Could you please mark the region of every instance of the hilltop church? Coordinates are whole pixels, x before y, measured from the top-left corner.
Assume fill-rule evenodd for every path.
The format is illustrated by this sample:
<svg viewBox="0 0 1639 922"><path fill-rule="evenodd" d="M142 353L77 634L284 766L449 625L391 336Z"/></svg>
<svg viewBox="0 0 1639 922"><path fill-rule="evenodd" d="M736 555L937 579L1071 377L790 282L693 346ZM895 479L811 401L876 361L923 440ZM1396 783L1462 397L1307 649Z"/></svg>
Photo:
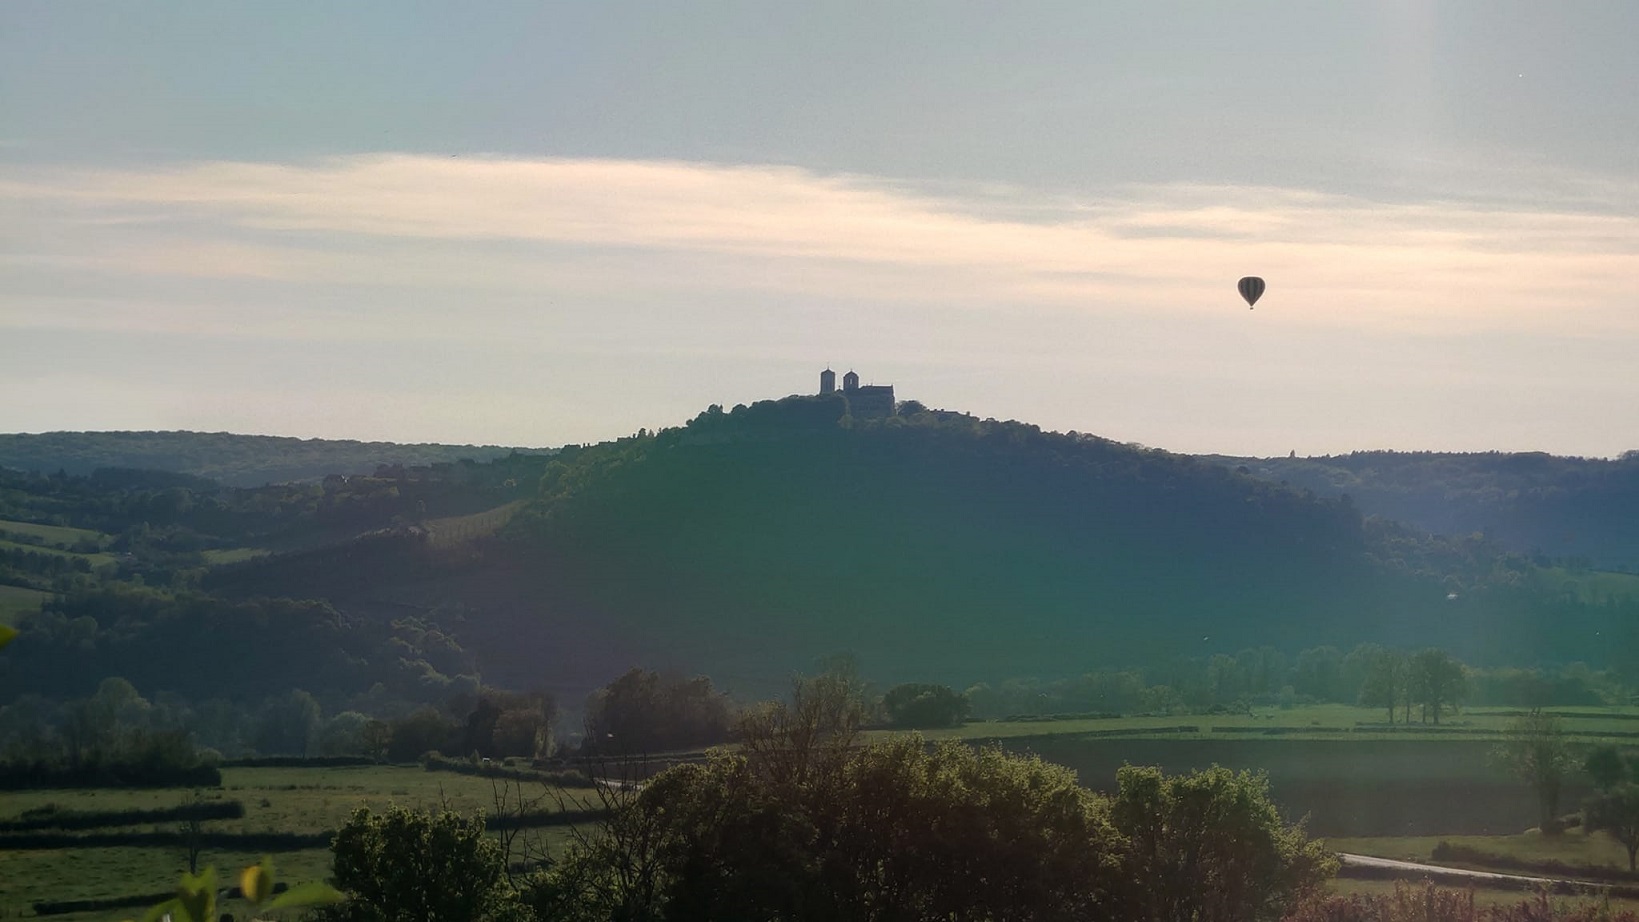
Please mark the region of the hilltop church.
<svg viewBox="0 0 1639 922"><path fill-rule="evenodd" d="M895 397L892 385L860 385L858 375L851 370L843 376L841 392L847 402L849 414L856 418L885 418L895 415ZM820 375L820 395L837 393L836 373L827 367Z"/></svg>

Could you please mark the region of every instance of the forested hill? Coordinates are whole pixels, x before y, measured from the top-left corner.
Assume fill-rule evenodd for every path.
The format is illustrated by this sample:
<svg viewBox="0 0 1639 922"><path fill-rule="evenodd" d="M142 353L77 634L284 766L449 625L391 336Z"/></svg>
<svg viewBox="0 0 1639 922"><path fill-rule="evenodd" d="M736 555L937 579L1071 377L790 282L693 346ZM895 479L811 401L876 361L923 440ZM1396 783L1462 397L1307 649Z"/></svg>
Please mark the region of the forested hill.
<svg viewBox="0 0 1639 922"><path fill-rule="evenodd" d="M1507 549L1539 558L1574 559L1585 565L1639 573L1639 452L1614 460L1554 456L1542 453L1451 453L1378 451L1328 457L1255 459L1213 458L1221 464L1245 466L1251 474L1330 496L1348 495L1363 512L1397 520L1437 534L1456 535L1480 534Z"/></svg>
<svg viewBox="0 0 1639 922"><path fill-rule="evenodd" d="M331 474L369 474L384 466L423 466L462 460L487 461L519 451L537 451L493 446L408 444L175 431L155 432L59 432L39 434L0 434L0 467L49 474L60 470L81 476L99 469L139 469L172 472L207 478L232 486L246 486L319 479Z"/></svg>
<svg viewBox="0 0 1639 922"><path fill-rule="evenodd" d="M456 554L430 546L266 561L223 576L216 586L235 593L299 592L361 607L415 604L462 610L461 637L496 681L612 674L636 661L702 671L733 681L775 682L830 652L853 651L872 675L958 681L1026 675L1063 675L1269 644L1289 651L1322 644L1441 645L1476 663L1607 658L1619 631L1639 622L1631 602L1584 597L1479 540L1434 540L1362 515L1346 501L1320 498L1188 457L950 413L924 412L882 421L839 423L840 401L812 396L702 414L686 426L559 454L541 480L541 496L515 519L506 538Z"/></svg>

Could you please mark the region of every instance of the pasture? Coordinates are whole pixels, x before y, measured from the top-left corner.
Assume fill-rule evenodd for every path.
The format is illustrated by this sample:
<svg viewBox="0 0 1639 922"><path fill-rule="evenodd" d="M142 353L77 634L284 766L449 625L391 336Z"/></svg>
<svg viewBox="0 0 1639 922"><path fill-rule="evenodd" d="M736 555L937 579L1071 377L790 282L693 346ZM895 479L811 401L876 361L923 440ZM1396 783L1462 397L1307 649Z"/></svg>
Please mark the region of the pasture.
<svg viewBox="0 0 1639 922"><path fill-rule="evenodd" d="M237 563L268 555L269 551L265 549L250 547L237 547L235 548L226 548L208 549L201 552L206 563L213 566Z"/></svg>
<svg viewBox="0 0 1639 922"><path fill-rule="evenodd" d="M8 534L37 539L50 546L69 549L81 542L94 542L101 544L110 537L98 531L65 526L43 525L4 519L0 519L0 538L5 538Z"/></svg>
<svg viewBox="0 0 1639 922"><path fill-rule="evenodd" d="M502 782L447 772L429 772L417 766L347 766L304 768L224 768L222 788L200 792L207 800L238 801L246 808L243 818L206 821L204 831L252 836L264 833L321 833L338 829L353 810L361 806L379 810L395 804L407 807L493 813ZM187 865L182 846L116 846L63 849L6 849L0 835L0 918L32 914L33 902L116 898L167 891ZM192 794L191 790L97 790L8 791L0 808L0 820L15 820L25 813L52 805L61 810L104 811L174 807ZM330 857L327 847L275 852L272 856L281 879L296 882L322 879L328 875ZM228 874L260 859L261 849L206 848L200 861ZM558 848L568 834L559 826L527 831L535 843ZM177 831L178 823L157 826L107 826L97 833ZM102 912L54 916L65 920L107 918L116 913ZM555 812L559 804L548 795L531 809ZM547 793L538 783L521 787L528 798ZM584 796L589 792L570 790L567 796ZM522 859L521 846L515 848L514 860Z"/></svg>
<svg viewBox="0 0 1639 922"><path fill-rule="evenodd" d="M51 596L49 592L13 586L0 585L0 622L12 622L20 615L38 612L43 601Z"/></svg>

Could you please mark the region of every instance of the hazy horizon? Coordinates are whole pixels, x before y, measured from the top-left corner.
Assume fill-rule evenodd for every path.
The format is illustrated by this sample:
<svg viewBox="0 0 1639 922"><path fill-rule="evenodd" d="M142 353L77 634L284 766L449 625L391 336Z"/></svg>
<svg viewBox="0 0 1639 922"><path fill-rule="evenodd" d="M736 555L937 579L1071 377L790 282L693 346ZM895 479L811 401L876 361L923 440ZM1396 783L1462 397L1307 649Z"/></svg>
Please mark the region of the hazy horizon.
<svg viewBox="0 0 1639 922"><path fill-rule="evenodd" d="M732 4L685 8L639 3L487 6L293 3L259 9L176 3L125 9L20 1L0 8L0 388L0 432L204 430L377 441L553 447L679 424L704 408L813 392L823 366L895 386L901 399L1188 453L1325 455L1357 450L1526 451L1608 458L1639 446L1638 379L1639 312L1639 71L1626 39L1639 31L1639 9L1623 3L1250 3L1223 10L1178 4L830 5L821 10ZM1248 273L1268 279L1268 294L1249 312L1234 287Z"/></svg>

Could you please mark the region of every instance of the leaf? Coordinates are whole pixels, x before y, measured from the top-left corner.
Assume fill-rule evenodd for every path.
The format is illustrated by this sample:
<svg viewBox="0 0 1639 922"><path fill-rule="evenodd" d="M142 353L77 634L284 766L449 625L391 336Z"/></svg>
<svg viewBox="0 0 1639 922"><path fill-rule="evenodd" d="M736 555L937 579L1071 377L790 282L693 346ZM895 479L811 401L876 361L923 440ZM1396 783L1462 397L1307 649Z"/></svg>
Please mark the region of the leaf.
<svg viewBox="0 0 1639 922"><path fill-rule="evenodd" d="M19 632L14 628L7 625L0 625L0 649L2 649L18 636Z"/></svg>
<svg viewBox="0 0 1639 922"><path fill-rule="evenodd" d="M243 898L252 903L258 905L267 899L272 892L274 880L272 863L269 857L265 856L259 864L246 867L240 874L240 887Z"/></svg>
<svg viewBox="0 0 1639 922"><path fill-rule="evenodd" d="M339 903L346 899L345 895L331 886L321 883L308 883L292 887L269 903L265 908L269 911L290 908L301 908Z"/></svg>
<svg viewBox="0 0 1639 922"><path fill-rule="evenodd" d="M184 873L175 901L176 909L174 915L191 922L213 922L216 918L215 892L216 888L216 873L214 867L207 867L196 876Z"/></svg>

